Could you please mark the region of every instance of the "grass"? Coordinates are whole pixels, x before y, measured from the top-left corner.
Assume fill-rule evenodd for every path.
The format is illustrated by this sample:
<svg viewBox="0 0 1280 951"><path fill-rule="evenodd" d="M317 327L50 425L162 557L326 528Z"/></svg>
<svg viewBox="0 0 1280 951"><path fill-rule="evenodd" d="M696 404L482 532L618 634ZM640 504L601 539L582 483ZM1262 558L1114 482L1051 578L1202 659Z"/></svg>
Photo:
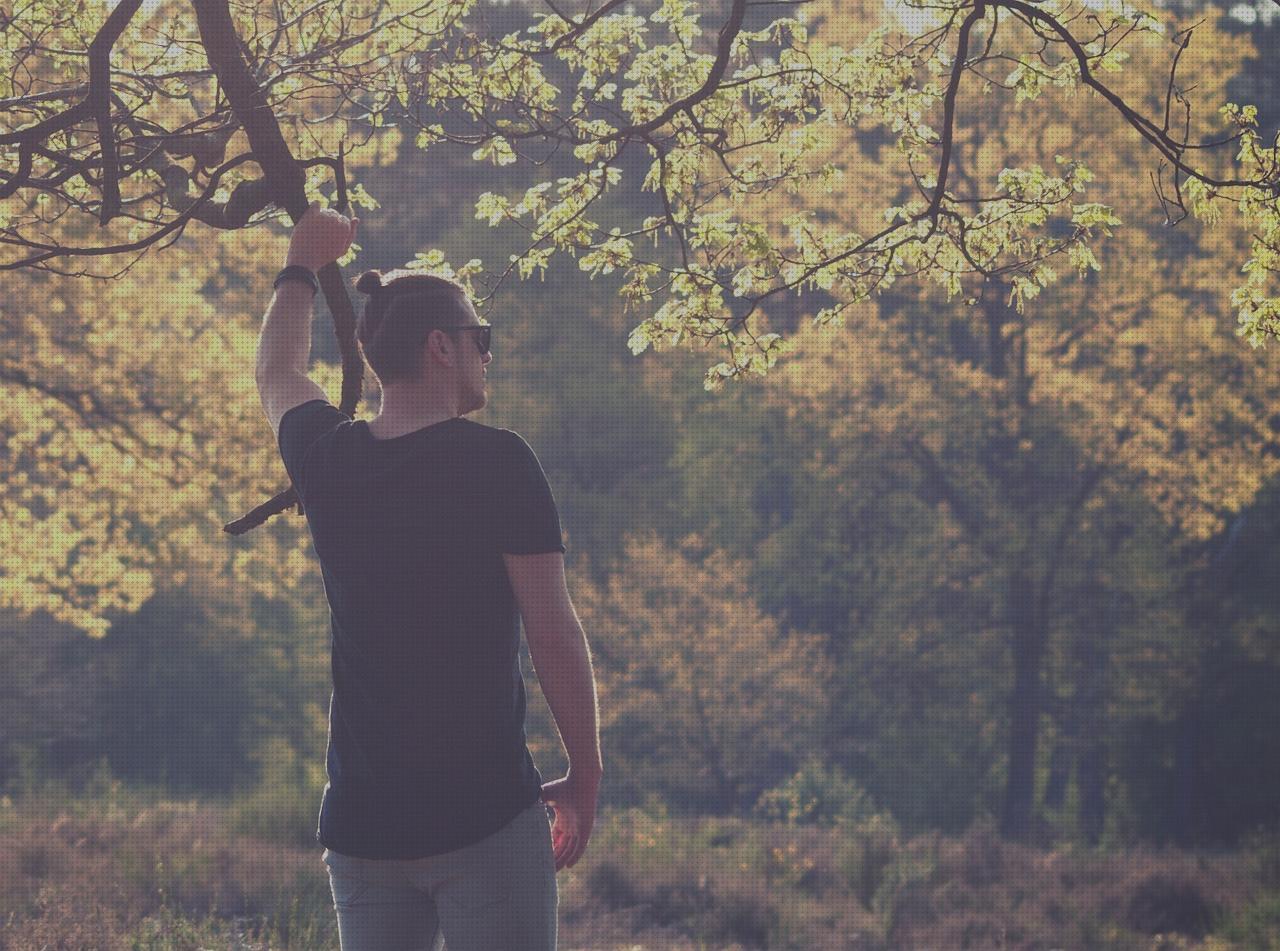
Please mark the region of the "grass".
<svg viewBox="0 0 1280 951"><path fill-rule="evenodd" d="M561 948L639 951L783 949L888 951L893 948L1092 949L1099 951L1280 951L1280 866L1274 840L1231 856L1139 848L1112 855L1076 848L1034 849L1002 840L989 825L976 826L963 836L924 835L906 839L883 817L838 828L778 825L730 818L677 819L636 809L601 812L588 851L576 867L559 875ZM223 949L336 949L338 945L327 875L311 835L319 795L256 792L232 802L168 801L156 791L126 791L109 782L90 796L73 796L53 785L0 805L0 948Z"/></svg>

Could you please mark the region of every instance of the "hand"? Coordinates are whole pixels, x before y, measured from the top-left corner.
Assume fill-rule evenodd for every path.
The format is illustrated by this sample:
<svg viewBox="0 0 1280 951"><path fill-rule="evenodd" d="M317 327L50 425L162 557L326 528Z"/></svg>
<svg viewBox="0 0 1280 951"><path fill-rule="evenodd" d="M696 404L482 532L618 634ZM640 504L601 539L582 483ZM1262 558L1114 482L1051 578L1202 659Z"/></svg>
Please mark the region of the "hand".
<svg viewBox="0 0 1280 951"><path fill-rule="evenodd" d="M358 218L348 218L334 209L321 209L318 202L313 202L293 229L286 265L300 264L315 272L344 255L355 237L359 222Z"/></svg>
<svg viewBox="0 0 1280 951"><path fill-rule="evenodd" d="M576 863L584 852L594 824L600 777L590 777L584 774L575 777L571 768L569 775L542 786L542 800L553 807L556 814L551 834L557 872Z"/></svg>

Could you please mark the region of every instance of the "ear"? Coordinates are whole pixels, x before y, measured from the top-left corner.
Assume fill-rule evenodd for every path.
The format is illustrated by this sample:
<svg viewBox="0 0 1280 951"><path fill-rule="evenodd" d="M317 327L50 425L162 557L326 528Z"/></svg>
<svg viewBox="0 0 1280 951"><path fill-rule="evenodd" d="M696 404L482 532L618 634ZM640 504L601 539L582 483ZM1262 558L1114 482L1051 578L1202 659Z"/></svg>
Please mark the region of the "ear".
<svg viewBox="0 0 1280 951"><path fill-rule="evenodd" d="M431 348L435 347L435 355L449 367L454 365L456 355L453 338L446 332L439 328L434 328L428 333L424 355L429 362L432 354ZM431 365L428 361L427 368Z"/></svg>

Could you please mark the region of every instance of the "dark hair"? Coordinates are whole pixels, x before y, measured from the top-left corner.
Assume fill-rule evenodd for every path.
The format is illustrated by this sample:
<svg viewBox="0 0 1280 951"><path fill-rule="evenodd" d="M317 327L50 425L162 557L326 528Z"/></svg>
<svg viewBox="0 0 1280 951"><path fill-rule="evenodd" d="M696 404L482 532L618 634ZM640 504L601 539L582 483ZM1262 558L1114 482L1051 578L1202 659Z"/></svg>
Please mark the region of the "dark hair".
<svg viewBox="0 0 1280 951"><path fill-rule="evenodd" d="M462 286L447 278L404 270L392 271L385 276L378 270L368 270L355 280L356 289L369 296L357 324L357 338L367 361L382 385L415 379L420 370L423 347L432 329L445 329L468 321L467 292Z"/></svg>

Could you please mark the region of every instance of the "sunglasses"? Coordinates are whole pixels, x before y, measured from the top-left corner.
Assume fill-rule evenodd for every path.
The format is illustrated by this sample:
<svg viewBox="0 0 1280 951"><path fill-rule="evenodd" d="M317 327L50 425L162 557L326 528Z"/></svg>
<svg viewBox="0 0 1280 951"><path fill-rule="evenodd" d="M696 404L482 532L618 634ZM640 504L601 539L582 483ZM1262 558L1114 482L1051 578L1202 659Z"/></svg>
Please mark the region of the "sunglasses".
<svg viewBox="0 0 1280 951"><path fill-rule="evenodd" d="M476 339L477 347L481 355L489 352L491 340L491 325L486 324L484 325L475 325L455 326L447 328L440 328L446 330L452 334L455 331L477 331Z"/></svg>

